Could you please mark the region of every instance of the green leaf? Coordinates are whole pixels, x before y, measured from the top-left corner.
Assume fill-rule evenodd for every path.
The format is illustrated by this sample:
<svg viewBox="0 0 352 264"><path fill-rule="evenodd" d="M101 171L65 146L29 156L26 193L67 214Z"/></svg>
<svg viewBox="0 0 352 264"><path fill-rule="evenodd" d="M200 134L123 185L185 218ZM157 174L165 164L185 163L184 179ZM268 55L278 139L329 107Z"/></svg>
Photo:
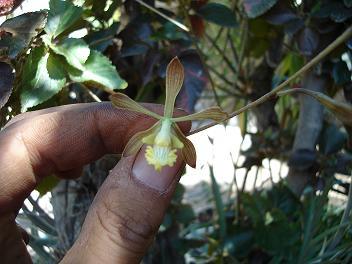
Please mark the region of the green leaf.
<svg viewBox="0 0 352 264"><path fill-rule="evenodd" d="M83 9L72 4L71 2L63 0L51 0L49 4L49 9L47 25L46 24L45 30L51 37L55 38L75 24L80 18L83 12Z"/></svg>
<svg viewBox="0 0 352 264"><path fill-rule="evenodd" d="M91 32L86 36L84 38L85 42L89 44L90 48L102 52L110 45L111 45L114 38L117 32L119 27L119 23L113 23L109 28L100 30L98 31Z"/></svg>
<svg viewBox="0 0 352 264"><path fill-rule="evenodd" d="M27 13L7 20L0 26L0 31L8 32L0 40L0 50L5 50L5 54L10 58L13 59L24 49L28 47L33 38L39 34L45 26L46 20L46 12L33 12Z"/></svg>
<svg viewBox="0 0 352 264"><path fill-rule="evenodd" d="M221 239L224 240L226 236L226 228L227 230L226 224L225 209L221 195L220 187L219 186L214 175L213 168L214 167L208 167L210 168L211 186L214 199L215 203L216 210L218 215L219 230L219 234Z"/></svg>
<svg viewBox="0 0 352 264"><path fill-rule="evenodd" d="M302 67L304 66L304 61L303 57L293 52L289 52L281 62L277 69L277 72L282 76L288 75L289 76L293 75L296 72Z"/></svg>
<svg viewBox="0 0 352 264"><path fill-rule="evenodd" d="M346 126L352 128L352 106L349 104L337 101L329 97L322 93L309 90L305 89L297 88L296 89L292 89L278 93L279 96L290 94L297 92L302 93L309 95L313 97L326 107Z"/></svg>
<svg viewBox="0 0 352 264"><path fill-rule="evenodd" d="M0 62L0 77L1 75L0 82L0 109L5 105L10 97L11 93L12 93L13 87L14 76L12 67L10 65L3 62Z"/></svg>
<svg viewBox="0 0 352 264"><path fill-rule="evenodd" d="M87 60L90 54L90 49L88 45L82 40L80 39L69 38L56 45L51 43L50 47L55 53L64 56L69 64L74 67L81 70L85 70L83 66Z"/></svg>
<svg viewBox="0 0 352 264"><path fill-rule="evenodd" d="M61 90L64 86L66 82L65 72L62 66L62 62L52 54L48 53L46 49L42 46L33 49L27 58L23 68L23 72L19 84L21 105L23 113L29 108L37 105L49 99Z"/></svg>
<svg viewBox="0 0 352 264"><path fill-rule="evenodd" d="M210 3L201 7L198 11L199 15L201 15L204 19L208 21L222 26L229 27L235 27L238 25L234 14L227 6L221 4L215 3Z"/></svg>
<svg viewBox="0 0 352 264"><path fill-rule="evenodd" d="M279 0L244 0L244 7L247 14L249 18L254 18L259 16L263 14L273 7L278 1Z"/></svg>
<svg viewBox="0 0 352 264"><path fill-rule="evenodd" d="M195 217L194 211L193 210L191 206L187 204L181 204L177 207L177 211L175 215L174 216L175 221L176 221L183 224L189 224Z"/></svg>
<svg viewBox="0 0 352 264"><path fill-rule="evenodd" d="M342 149L348 138L347 134L335 125L331 124L322 131L321 137L319 145L319 150L326 155L330 155L336 153Z"/></svg>
<svg viewBox="0 0 352 264"><path fill-rule="evenodd" d="M351 8L352 6L352 0L344 0L344 3L346 7Z"/></svg>
<svg viewBox="0 0 352 264"><path fill-rule="evenodd" d="M96 51L91 51L90 55L87 60L83 67L83 71L76 69L72 67L69 67L69 73L71 80L80 83L92 84L109 91L117 89L123 89L127 87L127 83L121 78L117 72L115 67L111 63L107 57Z"/></svg>
<svg viewBox="0 0 352 264"><path fill-rule="evenodd" d="M337 85L341 85L346 84L346 83L351 81L351 74L345 61L340 61L336 63L335 64L332 72L333 78L334 80Z"/></svg>
<svg viewBox="0 0 352 264"><path fill-rule="evenodd" d="M49 175L51 176L44 177L43 179L36 188L36 189L40 194L40 196L42 196L46 194L46 193L50 191L59 183L60 179L53 175Z"/></svg>

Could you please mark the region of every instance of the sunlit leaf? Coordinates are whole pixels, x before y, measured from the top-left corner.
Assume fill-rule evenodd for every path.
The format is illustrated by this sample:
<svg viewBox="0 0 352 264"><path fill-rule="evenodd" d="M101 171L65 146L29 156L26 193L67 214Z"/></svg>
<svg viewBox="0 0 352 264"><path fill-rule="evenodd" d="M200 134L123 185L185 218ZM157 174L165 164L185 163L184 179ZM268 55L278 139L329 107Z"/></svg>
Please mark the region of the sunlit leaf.
<svg viewBox="0 0 352 264"><path fill-rule="evenodd" d="M65 57L66 61L72 66L80 70L85 70L84 65L88 58L90 54L90 50L88 45L82 40L80 39L68 38L58 44L51 44L50 47L54 52Z"/></svg>
<svg viewBox="0 0 352 264"><path fill-rule="evenodd" d="M64 87L66 80L65 72L61 62L58 58L47 52L47 50L42 46L32 50L25 62L22 75L20 76L21 80L19 83L20 96L22 108L22 111L25 111L29 108L37 105L47 100L59 92Z"/></svg>
<svg viewBox="0 0 352 264"><path fill-rule="evenodd" d="M70 67L69 70L69 75L72 80L79 83L85 83L89 85L93 85L110 91L117 89L123 89L127 87L127 83L121 78L117 72L115 67L111 64L110 60L99 52L92 50L86 62L82 67L83 71Z"/></svg>
<svg viewBox="0 0 352 264"><path fill-rule="evenodd" d="M39 34L45 26L46 20L46 13L41 11L39 12L34 12L26 13L16 17L5 20L3 24L0 26L0 30L8 33L0 38L0 50L5 48L5 52L12 60L23 50L28 47L33 38Z"/></svg>
<svg viewBox="0 0 352 264"><path fill-rule="evenodd" d="M75 24L81 17L82 12L83 14L83 9L74 5L70 1L62 0L50 0L49 6L49 10L47 24L45 28L46 33L55 38Z"/></svg>

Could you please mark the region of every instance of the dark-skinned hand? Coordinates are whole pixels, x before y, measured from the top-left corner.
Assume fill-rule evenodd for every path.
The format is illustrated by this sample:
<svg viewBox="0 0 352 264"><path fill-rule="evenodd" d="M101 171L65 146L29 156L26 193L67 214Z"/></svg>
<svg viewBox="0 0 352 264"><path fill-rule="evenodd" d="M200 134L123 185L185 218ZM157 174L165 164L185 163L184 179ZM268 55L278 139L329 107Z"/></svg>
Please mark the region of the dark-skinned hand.
<svg viewBox="0 0 352 264"><path fill-rule="evenodd" d="M16 225L15 218L24 201L43 178L54 173L64 179L74 178L79 176L83 166L98 159L108 153L121 153L129 139L137 132L149 128L156 120L127 111L114 108L110 103L93 103L62 106L23 114L16 117L0 132L0 249L1 263L32 263L26 248L24 232ZM185 164L179 158L174 167L166 167L159 173L145 162L143 148L137 155L121 159L100 188L90 208L78 239L60 263L139 263L153 240L162 220ZM155 112L162 113L162 107L157 105L144 105ZM187 132L190 128L190 123L181 124L182 131ZM177 110L178 116L183 113Z"/></svg>

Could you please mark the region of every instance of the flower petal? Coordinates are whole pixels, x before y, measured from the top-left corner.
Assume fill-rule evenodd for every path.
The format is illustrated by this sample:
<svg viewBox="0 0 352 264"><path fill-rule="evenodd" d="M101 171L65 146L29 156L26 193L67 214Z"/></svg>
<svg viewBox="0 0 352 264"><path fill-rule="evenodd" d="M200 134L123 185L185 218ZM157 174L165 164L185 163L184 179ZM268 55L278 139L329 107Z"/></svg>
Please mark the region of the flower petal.
<svg viewBox="0 0 352 264"><path fill-rule="evenodd" d="M178 138L183 144L184 145L181 152L184 160L187 164L193 168L197 167L196 166L196 152L193 143L188 139L186 137L183 133L179 128L177 124L173 124L173 128Z"/></svg>
<svg viewBox="0 0 352 264"><path fill-rule="evenodd" d="M126 95L121 93L116 93L112 95L111 94L110 99L114 106L125 109L140 113L153 117L157 119L163 118L159 115L149 110L138 103Z"/></svg>
<svg viewBox="0 0 352 264"><path fill-rule="evenodd" d="M123 153L123 157L134 155L138 152L144 143L143 140L144 138L152 135L156 133L160 127L160 122L158 122L148 129L147 130L136 133L128 142L125 147Z"/></svg>
<svg viewBox="0 0 352 264"><path fill-rule="evenodd" d="M176 57L168 64L166 74L166 96L164 114L165 117L172 117L173 115L174 106L176 98L181 89L183 83L184 77L184 69L181 63L177 57Z"/></svg>
<svg viewBox="0 0 352 264"><path fill-rule="evenodd" d="M172 118L172 121L177 122L189 121L196 120L202 120L209 119L213 120L217 122L220 122L224 120L228 117L228 114L222 110L218 107L212 107L203 111L189 115L175 118Z"/></svg>

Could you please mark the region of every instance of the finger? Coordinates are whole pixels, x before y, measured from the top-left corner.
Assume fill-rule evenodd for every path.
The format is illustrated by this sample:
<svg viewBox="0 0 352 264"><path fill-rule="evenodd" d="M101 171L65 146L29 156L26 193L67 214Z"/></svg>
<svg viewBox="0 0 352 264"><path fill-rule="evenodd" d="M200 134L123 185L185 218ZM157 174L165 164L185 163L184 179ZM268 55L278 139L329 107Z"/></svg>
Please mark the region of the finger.
<svg viewBox="0 0 352 264"><path fill-rule="evenodd" d="M160 172L156 172L153 167L147 164L144 155L143 148L136 157L123 158L113 170L100 189L91 207L87 216L79 238L61 263L139 263L152 242L157 231L162 221L180 176L184 167L184 163L179 158L173 167L164 167Z"/></svg>
<svg viewBox="0 0 352 264"><path fill-rule="evenodd" d="M1 171L0 182L0 213L13 211L19 208L24 200L43 177L55 173L62 175L62 172L72 171L99 158L106 153L121 153L125 144L136 132L146 129L155 123L155 120L132 112L114 108L110 103L68 105L39 115L32 114L32 118L26 118L10 125L0 133L0 164ZM146 105L155 112L162 112L162 107L155 105Z"/></svg>
<svg viewBox="0 0 352 264"><path fill-rule="evenodd" d="M83 173L83 167L78 167L71 170L61 172L57 172L55 176L60 177L58 178L69 179L75 179L80 177Z"/></svg>
<svg viewBox="0 0 352 264"><path fill-rule="evenodd" d="M31 259L27 251L25 242L24 242L22 234L15 221L15 214L6 214L4 215L0 215L0 224L1 228L0 237L0 249L1 263L7 264L14 263L32 263Z"/></svg>

